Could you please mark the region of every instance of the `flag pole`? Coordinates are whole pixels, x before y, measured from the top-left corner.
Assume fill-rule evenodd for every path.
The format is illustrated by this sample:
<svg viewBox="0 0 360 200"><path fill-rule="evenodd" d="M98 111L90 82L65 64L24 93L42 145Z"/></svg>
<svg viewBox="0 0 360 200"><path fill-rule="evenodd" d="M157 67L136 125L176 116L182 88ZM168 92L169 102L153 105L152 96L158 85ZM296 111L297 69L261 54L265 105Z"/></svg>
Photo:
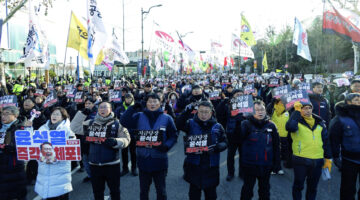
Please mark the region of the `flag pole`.
<svg viewBox="0 0 360 200"><path fill-rule="evenodd" d="M239 60L239 65L238 74L240 74L241 70L241 54L240 56L241 50L241 38L242 24L242 13L240 13L240 33L239 38L240 36L239 49L239 57L238 62Z"/></svg>
<svg viewBox="0 0 360 200"><path fill-rule="evenodd" d="M67 49L67 45L69 37L69 33L71 24L72 14L72 10L70 14L70 19L69 24L68 33L66 42L65 53L63 67L63 77L65 74L66 61Z"/></svg>

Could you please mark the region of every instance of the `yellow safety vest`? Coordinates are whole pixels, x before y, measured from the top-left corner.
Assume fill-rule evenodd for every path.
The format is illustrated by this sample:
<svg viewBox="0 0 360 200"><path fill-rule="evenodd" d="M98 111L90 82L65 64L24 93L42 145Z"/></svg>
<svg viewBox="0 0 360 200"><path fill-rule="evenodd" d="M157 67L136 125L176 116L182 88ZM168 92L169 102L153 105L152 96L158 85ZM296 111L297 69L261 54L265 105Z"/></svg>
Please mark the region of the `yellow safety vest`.
<svg viewBox="0 0 360 200"><path fill-rule="evenodd" d="M296 132L292 132L291 135L292 141L293 139L292 146L293 154L300 157L312 159L320 159L324 158L324 153L322 137L321 132L322 134L323 127L319 125L316 125L316 127L313 131L308 127L300 123L298 123L298 131Z"/></svg>
<svg viewBox="0 0 360 200"><path fill-rule="evenodd" d="M289 113L287 111L283 113L279 116L277 115L275 111L274 112L271 118L271 122L272 120L276 126L280 137L286 137L288 136L288 132L285 127L287 122L289 119Z"/></svg>
<svg viewBox="0 0 360 200"><path fill-rule="evenodd" d="M13 88L13 93L17 95L19 95L22 91L23 93L24 87L24 86L19 84L15 84Z"/></svg>

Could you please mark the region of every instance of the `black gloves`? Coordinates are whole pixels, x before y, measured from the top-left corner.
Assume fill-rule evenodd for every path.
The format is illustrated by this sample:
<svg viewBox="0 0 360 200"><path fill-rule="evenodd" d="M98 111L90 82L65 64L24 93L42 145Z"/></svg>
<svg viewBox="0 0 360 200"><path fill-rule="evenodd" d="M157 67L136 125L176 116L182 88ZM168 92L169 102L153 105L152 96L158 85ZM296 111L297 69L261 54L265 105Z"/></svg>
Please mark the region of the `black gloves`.
<svg viewBox="0 0 360 200"><path fill-rule="evenodd" d="M163 144L155 148L158 150L162 152L168 152L169 148L165 145Z"/></svg>
<svg viewBox="0 0 360 200"><path fill-rule="evenodd" d="M82 112L83 114L87 116L91 114L91 109L87 108L85 108Z"/></svg>
<svg viewBox="0 0 360 200"><path fill-rule="evenodd" d="M105 142L102 143L109 147L113 147L117 145L117 142L115 138L106 138Z"/></svg>
<svg viewBox="0 0 360 200"><path fill-rule="evenodd" d="M342 162L341 158L334 158L333 161L336 166L340 169L342 168Z"/></svg>
<svg viewBox="0 0 360 200"><path fill-rule="evenodd" d="M7 153L15 153L16 152L16 148L13 146L9 145L5 145L4 151Z"/></svg>
<svg viewBox="0 0 360 200"><path fill-rule="evenodd" d="M194 108L194 107L191 103L189 104L185 107L185 112L192 112Z"/></svg>
<svg viewBox="0 0 360 200"><path fill-rule="evenodd" d="M218 146L219 145L216 144L208 146L208 150L207 153L210 154L218 153L219 151L218 150Z"/></svg>

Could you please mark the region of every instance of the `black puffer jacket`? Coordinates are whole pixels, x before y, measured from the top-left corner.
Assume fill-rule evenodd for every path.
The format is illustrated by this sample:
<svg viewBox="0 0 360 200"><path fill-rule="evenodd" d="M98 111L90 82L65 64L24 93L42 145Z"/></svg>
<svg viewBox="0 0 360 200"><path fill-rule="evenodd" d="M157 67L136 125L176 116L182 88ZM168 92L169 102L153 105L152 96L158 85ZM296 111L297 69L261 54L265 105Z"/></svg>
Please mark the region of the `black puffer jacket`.
<svg viewBox="0 0 360 200"><path fill-rule="evenodd" d="M0 148L0 200L17 199L23 199L26 195L27 192L26 187L26 178L24 161L17 160L16 148L15 141L15 130L23 130L24 126L22 122L17 120L7 129L4 143L6 147ZM2 125L0 125L1 130Z"/></svg>

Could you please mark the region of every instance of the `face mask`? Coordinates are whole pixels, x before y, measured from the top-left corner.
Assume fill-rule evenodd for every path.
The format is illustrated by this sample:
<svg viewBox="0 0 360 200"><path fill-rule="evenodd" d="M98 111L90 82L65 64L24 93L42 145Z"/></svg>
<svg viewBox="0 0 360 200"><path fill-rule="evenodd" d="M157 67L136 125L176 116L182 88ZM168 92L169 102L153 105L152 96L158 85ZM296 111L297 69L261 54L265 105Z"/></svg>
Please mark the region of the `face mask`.
<svg viewBox="0 0 360 200"><path fill-rule="evenodd" d="M202 96L203 95L195 95L193 96L196 100L200 100Z"/></svg>

